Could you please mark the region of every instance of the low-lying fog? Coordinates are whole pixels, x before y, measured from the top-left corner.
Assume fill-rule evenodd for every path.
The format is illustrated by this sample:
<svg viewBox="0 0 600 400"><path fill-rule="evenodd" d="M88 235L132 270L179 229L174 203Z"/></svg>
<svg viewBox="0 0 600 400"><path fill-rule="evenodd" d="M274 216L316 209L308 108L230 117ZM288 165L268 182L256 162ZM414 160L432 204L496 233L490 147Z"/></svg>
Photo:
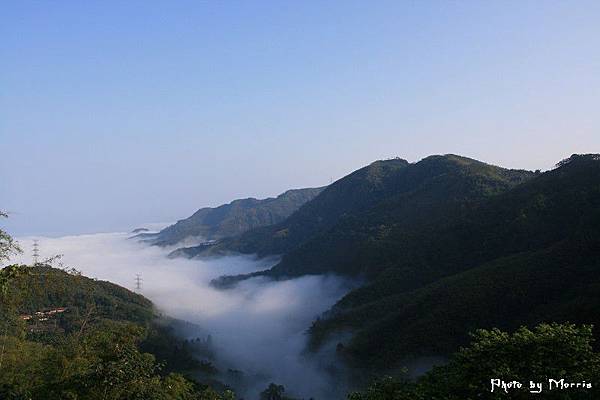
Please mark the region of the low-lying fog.
<svg viewBox="0 0 600 400"><path fill-rule="evenodd" d="M110 281L133 290L137 273L143 280L141 293L153 301L158 308L168 315L195 323L202 328L199 332L180 332L190 337L211 334L218 358L215 363L222 369L233 368L243 371L245 376L252 376L252 386L243 390L247 399L252 399L272 381L286 386L286 394L304 398L331 399L343 394L344 388L335 386L325 370L329 354L303 355L306 339L305 332L315 318L331 306L351 288L351 282L332 276L310 276L279 282L258 278L245 281L233 289L222 291L209 286L210 280L222 275L245 273L268 268L275 260L256 260L250 257L235 256L209 260L168 259L166 256L170 250L149 246L127 238L132 235L125 233L105 233L53 238L39 238L41 259L62 253L61 262L66 266L75 268L87 276ZM24 251L17 261L31 263L32 238L19 238Z"/></svg>

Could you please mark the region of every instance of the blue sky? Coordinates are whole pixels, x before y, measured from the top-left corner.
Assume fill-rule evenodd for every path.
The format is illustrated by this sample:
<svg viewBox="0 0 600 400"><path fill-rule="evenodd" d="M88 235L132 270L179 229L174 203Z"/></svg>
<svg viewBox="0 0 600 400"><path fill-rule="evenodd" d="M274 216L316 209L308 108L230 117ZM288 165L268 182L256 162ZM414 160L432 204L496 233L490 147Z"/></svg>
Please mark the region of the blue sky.
<svg viewBox="0 0 600 400"><path fill-rule="evenodd" d="M600 152L600 1L373 1L206 1L5 1L0 9L0 208L13 214L3 226L14 234L60 234L130 229L149 221L172 221L186 216L201 206L217 205L235 198L272 196L290 188L324 185L376 159L398 156L414 161L431 154L456 153L513 168L545 169L574 152Z"/></svg>

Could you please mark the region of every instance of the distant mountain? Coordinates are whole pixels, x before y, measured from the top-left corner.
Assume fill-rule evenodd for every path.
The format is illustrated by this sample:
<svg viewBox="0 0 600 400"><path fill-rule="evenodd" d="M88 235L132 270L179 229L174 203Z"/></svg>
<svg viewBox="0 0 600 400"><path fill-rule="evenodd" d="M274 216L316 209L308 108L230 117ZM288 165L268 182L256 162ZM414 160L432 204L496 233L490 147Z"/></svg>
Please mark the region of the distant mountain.
<svg viewBox="0 0 600 400"><path fill-rule="evenodd" d="M142 239L146 240L150 239L154 244L161 246L174 245L181 242L187 238L200 238L205 241L211 241L241 234L251 229L275 224L285 219L305 203L319 194L324 188L308 188L289 190L275 198L269 198L260 200L252 198L235 200L230 203L214 208L201 208L191 216L163 229L157 234L146 234Z"/></svg>

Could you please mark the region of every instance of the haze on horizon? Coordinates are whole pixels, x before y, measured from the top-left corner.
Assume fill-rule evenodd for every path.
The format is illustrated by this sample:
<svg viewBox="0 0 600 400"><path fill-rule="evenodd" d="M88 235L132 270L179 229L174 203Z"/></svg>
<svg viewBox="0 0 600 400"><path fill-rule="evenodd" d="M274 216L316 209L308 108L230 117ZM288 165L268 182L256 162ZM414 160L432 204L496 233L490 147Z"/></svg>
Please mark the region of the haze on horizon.
<svg viewBox="0 0 600 400"><path fill-rule="evenodd" d="M573 153L600 152L600 3L595 1L559 2L512 1L498 2L373 2L345 1L288 3L282 2L145 2L139 1L41 2L4 2L0 21L0 208L12 214L2 227L15 236L128 230L146 222L167 222L186 217L201 206L215 206L237 198L274 196L290 188L321 186L375 160L398 156L414 161L431 154L455 153L511 168L546 169Z"/></svg>

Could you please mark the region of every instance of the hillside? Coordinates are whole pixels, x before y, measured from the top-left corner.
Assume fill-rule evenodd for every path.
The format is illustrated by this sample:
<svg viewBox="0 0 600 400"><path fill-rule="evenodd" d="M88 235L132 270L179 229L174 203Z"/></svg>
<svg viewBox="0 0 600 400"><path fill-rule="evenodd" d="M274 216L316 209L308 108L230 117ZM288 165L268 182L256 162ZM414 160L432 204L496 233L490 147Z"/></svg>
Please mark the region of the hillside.
<svg viewBox="0 0 600 400"><path fill-rule="evenodd" d="M323 233L332 228L341 220L362 213L380 203L410 189L416 183L405 179L405 169L414 170L414 165L402 159L394 159L377 161L350 174L329 185L325 190L281 223L268 227L251 230L237 237L228 238L210 246L201 246L186 249L181 252L189 256L202 255L211 255L234 252L263 256L288 253L302 245L317 235ZM508 185L512 178L517 182L531 174L524 171L511 171L514 177L498 178ZM497 171L509 171L496 167L489 166L494 177L498 176ZM453 157L459 159L455 156L437 156L444 159Z"/></svg>
<svg viewBox="0 0 600 400"><path fill-rule="evenodd" d="M533 324L543 321L598 323L600 274L600 159L597 155L573 156L558 167L510 190L469 206L456 209L434 224L413 226L399 223L390 227L385 235L362 244L353 256L363 260L371 253L374 263L364 270L369 270L381 260L374 279L367 285L350 293L311 328L312 346L317 347L334 332L353 331L354 337L344 345L342 353L350 360L379 368L389 368L409 354L447 354L467 340L467 332L477 327L497 327L512 329L522 324ZM360 224L346 225L356 230Z"/></svg>
<svg viewBox="0 0 600 400"><path fill-rule="evenodd" d="M302 238L277 249L286 253L281 262L264 274L274 277L282 278L307 274L336 273L348 275L361 275L371 279L394 263L396 255L390 253L398 248L396 239L390 237L392 230L401 228L411 231L433 229L451 214L469 207L478 202L503 192L533 177L534 173L521 170L509 170L470 159L453 155L428 157L416 163L409 164L401 159L374 163L336 182L280 225L288 228L290 237L294 231L307 232ZM372 190L368 185L372 169L380 163L392 163L393 168L380 169L377 190ZM258 255L267 254L285 240L264 237ZM370 196L355 194L359 198L365 198L358 207L352 206L358 202L348 202L348 194L357 183L360 184L357 193L368 192ZM343 192L329 198L330 202L326 204L321 198L336 187L336 183L344 188ZM329 218L330 224L316 225L310 221L325 220L332 210L344 210ZM247 244L249 237L256 235L256 231L251 231L234 240ZM240 279L240 277L224 277L216 283L225 285ZM242 252L249 252L257 247L240 246L235 249ZM304 222L313 229L308 232L302 228ZM306 217L307 208L311 211L310 218Z"/></svg>
<svg viewBox="0 0 600 400"><path fill-rule="evenodd" d="M92 314L95 320L106 318L107 319L137 323L143 325L150 323L154 317L153 305L149 300L124 288L106 281L99 281L88 278L76 272L69 272L43 265L39 265L35 267L26 267L23 274L13 281L14 288L19 295L19 300L15 309L21 314L33 314L37 311L62 307L69 307L69 312L65 314L76 319L86 312L93 310ZM66 326L68 331L73 330L72 326Z"/></svg>
<svg viewBox="0 0 600 400"><path fill-rule="evenodd" d="M284 254L298 246L317 233L327 229L335 224L343 215L367 209L389 195L392 188L390 182L398 171L407 166L408 162L402 159L390 159L392 160L377 161L346 176L328 186L316 197L301 207L287 219L275 225L249 231L237 237L228 238L207 249L201 247L197 248L197 254L214 254L230 252L253 254L260 256Z"/></svg>
<svg viewBox="0 0 600 400"><path fill-rule="evenodd" d="M353 332L352 340L342 342L339 352L351 363L372 368L393 368L407 356L448 354L466 341L468 332L476 328L496 327L514 329L522 324L559 321L583 323L598 322L597 313L600 301L597 295L600 248L600 155L575 155L559 163L556 169L543 173L507 170L457 156L433 156L393 171L385 181L387 195L368 207L343 214L330 226L319 231L286 253L280 263L267 271L244 276L224 277L216 281L216 285L229 286L249 276L264 275L279 279L310 274L336 273L366 278L367 284L345 296L311 328L311 346L314 350L337 333Z"/></svg>
<svg viewBox="0 0 600 400"><path fill-rule="evenodd" d="M162 400L206 397L221 399L220 395L199 381L213 381L217 371L208 363L197 361L190 343L175 337L170 326L178 322L155 314L152 303L144 297L111 283L87 278L74 271L59 270L46 265L26 266L13 265L0 270L0 369L0 399L63 399L67 398L96 399L150 399Z"/></svg>
<svg viewBox="0 0 600 400"><path fill-rule="evenodd" d="M442 226L449 217L508 190L533 177L534 173L521 170L509 170L459 156L448 155L444 156L431 156L398 171L390 178L385 197L368 208L345 214L333 227L318 233L289 253L269 272L270 276L294 276L308 274L333 272L342 274L361 275L371 279L392 265L418 262L403 246L419 233L425 236ZM427 255L434 257L438 252L428 250ZM453 241L460 242L460 238L453 236Z"/></svg>
<svg viewBox="0 0 600 400"><path fill-rule="evenodd" d="M215 240L238 235L255 228L276 224L289 216L305 203L319 194L323 188L308 188L302 189L289 190L275 198L269 198L260 200L252 198L235 200L230 203L214 208L201 208L191 216L163 229L157 234L146 234L141 238L145 240L151 239L152 243L160 246L173 245L181 242L187 238L199 238L206 241Z"/></svg>

